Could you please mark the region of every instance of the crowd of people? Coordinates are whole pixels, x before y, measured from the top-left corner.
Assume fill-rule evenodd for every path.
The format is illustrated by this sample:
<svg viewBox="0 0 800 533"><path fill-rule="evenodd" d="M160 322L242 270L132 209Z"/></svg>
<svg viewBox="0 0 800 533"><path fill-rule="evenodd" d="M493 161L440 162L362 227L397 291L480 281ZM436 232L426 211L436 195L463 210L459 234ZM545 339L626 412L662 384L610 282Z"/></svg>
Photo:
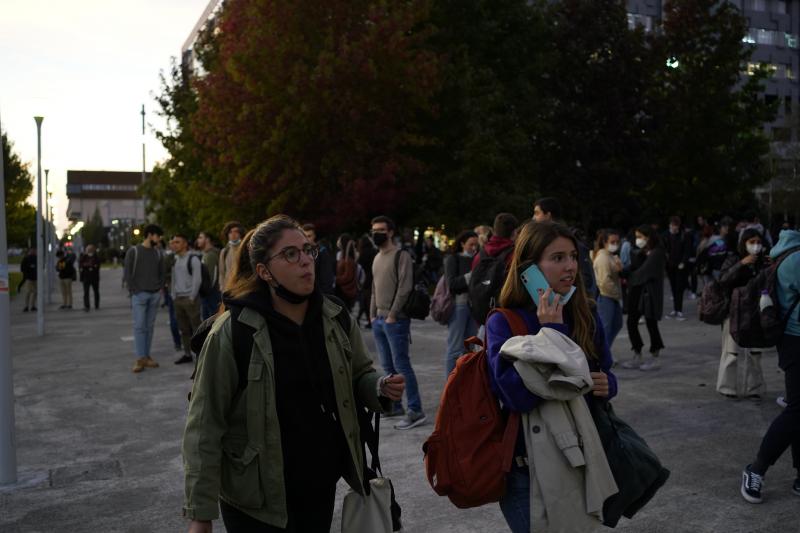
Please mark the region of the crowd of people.
<svg viewBox="0 0 800 533"><path fill-rule="evenodd" d="M395 420L394 428L402 432L427 422L410 349L412 322L409 306L416 290L430 293L438 285L444 297L434 300L437 320L448 328L442 347L443 376L449 376L465 351L464 340L476 335L485 339L492 390L505 411L527 413L549 402L528 389L507 352L513 329L502 314L488 314L494 306L513 310L524 322L529 336L549 327L572 340L585 355L592 382L585 402L607 402L618 390L613 354L628 351L619 345L619 334L626 325L631 353L620 362L621 368L654 371L661 367L665 343L658 326L662 318L685 322L684 298L704 298L714 290L727 297L785 256L776 273L778 305L786 317L785 330L778 344L779 364L785 374L784 409L770 427L755 458L744 468L740 490L745 501L759 503L765 472L790 445L798 474L792 490L800 496L800 311L800 233L787 224L773 237L753 215L736 222L727 216L712 224L700 216L690 228L677 216L670 217L665 231L651 223L627 229L601 228L593 243L583 242L564 221L559 202L553 198L541 198L524 221L509 213L498 213L493 223L463 230L450 242L401 231L389 216L376 216L363 235L340 234L333 243L320 237L312 223L302 225L283 215L272 217L250 230L234 220L223 227L219 249L211 232L201 232L194 240L178 232L166 240L160 226L145 226L143 242L128 250L124 260L124 283L130 293L134 325L135 373L160 366L150 355L158 306L168 307L177 364L197 363L183 446L186 474L185 515L191 519L191 531L209 531L220 510L229 531L327 531L332 517L336 480L343 477L355 491L362 492L365 466L359 437L358 410L365 407ZM731 318L723 319L717 390L724 397L762 399L765 391L760 349L740 347L731 335ZM529 531L540 502L531 503L534 492L528 460L529 436L520 428L507 490L499 505L512 531ZM84 288L84 308L90 310L90 288L98 308L99 261L91 245L78 260L61 251L57 257L65 309L71 308L71 284L79 272ZM27 311L35 307L35 254L32 250L23 262ZM361 332L370 331L375 341L380 371L374 369ZM533 291L527 277L533 265L547 284ZM192 352L193 337L203 335L200 355ZM649 332L649 347L645 356L640 324ZM327 442L323 450L308 443Z"/></svg>

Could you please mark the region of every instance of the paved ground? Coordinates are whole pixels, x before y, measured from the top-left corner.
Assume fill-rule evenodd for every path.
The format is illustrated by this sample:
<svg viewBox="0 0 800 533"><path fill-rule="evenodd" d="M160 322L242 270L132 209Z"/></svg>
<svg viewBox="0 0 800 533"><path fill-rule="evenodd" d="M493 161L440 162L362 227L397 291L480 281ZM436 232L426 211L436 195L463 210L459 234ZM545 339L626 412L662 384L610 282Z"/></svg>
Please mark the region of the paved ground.
<svg viewBox="0 0 800 533"><path fill-rule="evenodd" d="M120 270L103 270L101 312L57 311L58 303L48 308L47 337L35 337L35 315L22 313L20 298L12 302L12 346L14 355L19 485L0 489L0 532L112 532L160 532L186 529L180 514L182 487L180 445L191 367L174 365L165 309L159 312L153 354L163 367L136 375L129 372L133 362L130 311L120 285ZM673 473L669 483L634 520L621 523L617 529L626 532L800 532L800 500L789 491L794 475L788 453L768 475L763 506L746 505L738 494L740 468L753 457L763 432L779 411L773 399L783 391L774 353L763 358L769 393L762 403L726 400L713 391L718 358L719 330L696 321L693 302L688 303L689 322L661 322L667 348L663 353L664 369L652 374L619 369L620 395L614 404L619 414L644 436ZM385 473L394 480L407 532L494 532L507 531L496 505L461 511L433 493L424 478L420 446L431 430L429 425L408 432L384 431L381 446ZM425 408L432 422L443 381L444 328L430 322L414 322L412 356L421 386ZM627 339L623 334L613 351L623 358L628 354ZM338 531L338 513L332 531Z"/></svg>

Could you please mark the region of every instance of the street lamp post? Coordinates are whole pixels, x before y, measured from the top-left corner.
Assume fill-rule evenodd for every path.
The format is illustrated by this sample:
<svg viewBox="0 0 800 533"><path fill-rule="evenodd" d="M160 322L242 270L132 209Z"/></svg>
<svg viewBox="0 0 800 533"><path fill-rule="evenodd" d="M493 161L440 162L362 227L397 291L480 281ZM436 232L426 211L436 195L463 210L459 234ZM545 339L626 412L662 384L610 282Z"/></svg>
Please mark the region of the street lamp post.
<svg viewBox="0 0 800 533"><path fill-rule="evenodd" d="M34 118L37 128L37 336L43 336L45 332L43 279L44 281L44 254L43 229L42 190L41 145L41 126L44 117L36 116Z"/></svg>

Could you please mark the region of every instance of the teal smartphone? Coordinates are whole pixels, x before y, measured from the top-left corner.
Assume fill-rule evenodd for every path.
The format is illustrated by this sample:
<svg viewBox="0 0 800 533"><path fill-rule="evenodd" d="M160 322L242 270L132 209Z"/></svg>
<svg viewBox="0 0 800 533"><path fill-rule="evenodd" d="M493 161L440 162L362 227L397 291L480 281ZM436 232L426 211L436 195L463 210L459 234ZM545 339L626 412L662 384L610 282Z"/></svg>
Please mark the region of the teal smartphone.
<svg viewBox="0 0 800 533"><path fill-rule="evenodd" d="M520 277L526 289L533 299L534 303L538 305L540 298L539 291L545 292L550 287L545 277L537 265L533 264L521 273ZM574 285L568 294L561 295L560 302L563 306L570 300L576 289ZM549 298L549 303L552 304L555 298L555 291L552 291Z"/></svg>

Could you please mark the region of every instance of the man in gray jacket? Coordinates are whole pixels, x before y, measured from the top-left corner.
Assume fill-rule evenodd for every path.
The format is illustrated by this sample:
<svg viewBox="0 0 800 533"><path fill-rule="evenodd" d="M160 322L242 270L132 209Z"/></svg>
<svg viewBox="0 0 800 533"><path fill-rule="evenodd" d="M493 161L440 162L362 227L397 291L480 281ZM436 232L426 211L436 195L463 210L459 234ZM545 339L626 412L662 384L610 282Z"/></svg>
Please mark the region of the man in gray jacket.
<svg viewBox="0 0 800 533"><path fill-rule="evenodd" d="M158 248L163 232L159 226L151 224L144 228L144 239L142 243L131 248L127 251L124 262L124 275L126 284L130 292L134 323L134 345L137 359L132 369L135 374L147 368L156 368L160 366L150 356L156 314L160 298L160 291L165 283L165 271L162 253Z"/></svg>
<svg viewBox="0 0 800 533"><path fill-rule="evenodd" d="M175 253L175 260L172 271L171 295L174 302L176 317L181 335L181 341L184 351L184 355L174 362L176 364L188 363L193 361L190 345L192 336L201 323L201 304L199 293L202 282L202 266L200 258L197 254L190 253L187 236L180 234L175 234L170 243L171 247Z"/></svg>

